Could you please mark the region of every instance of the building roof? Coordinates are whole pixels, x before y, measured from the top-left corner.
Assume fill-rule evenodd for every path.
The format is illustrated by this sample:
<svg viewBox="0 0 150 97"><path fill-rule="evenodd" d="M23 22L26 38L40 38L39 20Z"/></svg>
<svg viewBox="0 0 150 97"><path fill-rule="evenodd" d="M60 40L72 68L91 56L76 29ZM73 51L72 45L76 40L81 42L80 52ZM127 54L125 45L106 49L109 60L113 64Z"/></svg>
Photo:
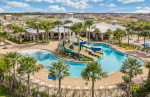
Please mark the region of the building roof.
<svg viewBox="0 0 150 97"><path fill-rule="evenodd" d="M2 26L6 26L10 24L13 24L11 23L3 23Z"/></svg>
<svg viewBox="0 0 150 97"><path fill-rule="evenodd" d="M93 25L94 26L100 30L102 34L103 33L107 32L108 29L111 29L111 31L115 31L118 27L119 28L123 30L125 30L125 27L115 24L117 25L114 25L106 23L98 23ZM94 31L94 29L91 30Z"/></svg>
<svg viewBox="0 0 150 97"><path fill-rule="evenodd" d="M66 29L62 26L60 27L59 28L59 32L62 33L67 33L68 31L69 30L64 30ZM52 32L58 33L58 27L54 27L56 28L49 30Z"/></svg>
<svg viewBox="0 0 150 97"><path fill-rule="evenodd" d="M34 34L32 33L37 33L37 30L36 30L32 28L27 28L29 29L26 29L28 33ZM45 30L39 30L39 33L41 33L45 32Z"/></svg>

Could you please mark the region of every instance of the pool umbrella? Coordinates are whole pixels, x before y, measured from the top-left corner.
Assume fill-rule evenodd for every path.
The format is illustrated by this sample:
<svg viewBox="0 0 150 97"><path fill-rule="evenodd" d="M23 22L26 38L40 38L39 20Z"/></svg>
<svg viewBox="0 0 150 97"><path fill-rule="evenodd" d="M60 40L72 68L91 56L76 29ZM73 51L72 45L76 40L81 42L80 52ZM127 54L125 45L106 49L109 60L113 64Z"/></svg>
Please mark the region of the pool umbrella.
<svg viewBox="0 0 150 97"><path fill-rule="evenodd" d="M128 40L132 40L134 39L130 39Z"/></svg>
<svg viewBox="0 0 150 97"><path fill-rule="evenodd" d="M51 75L48 75L48 79L51 79L51 80L58 80L58 76L55 76L55 78L52 76ZM55 79L56 78L56 79Z"/></svg>
<svg viewBox="0 0 150 97"><path fill-rule="evenodd" d="M148 45L144 44L141 44L141 46L145 46L144 47Z"/></svg>

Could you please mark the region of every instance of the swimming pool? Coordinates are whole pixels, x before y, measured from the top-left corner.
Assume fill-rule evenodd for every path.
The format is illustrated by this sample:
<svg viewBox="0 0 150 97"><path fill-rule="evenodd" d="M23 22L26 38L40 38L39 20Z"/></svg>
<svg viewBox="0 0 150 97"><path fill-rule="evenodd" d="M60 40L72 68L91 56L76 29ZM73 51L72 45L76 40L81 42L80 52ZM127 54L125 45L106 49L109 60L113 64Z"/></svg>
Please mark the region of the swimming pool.
<svg viewBox="0 0 150 97"><path fill-rule="evenodd" d="M117 71L121 68L122 64L122 61L125 59L130 58L128 57L137 58L141 63L141 65L144 65L144 62L140 59L134 56L128 55L117 51L110 47L109 45L96 43L92 43L89 45L94 46L101 46L103 51L104 51L105 55L103 58L98 60L97 62L100 64L101 64L102 69L109 74L114 73L112 72ZM38 63L39 63L43 64L46 68L48 70L50 65L51 65L52 62L61 61L63 61L53 56L51 51L46 50L34 49L32 50L27 50L20 52L25 56L30 56L36 58ZM67 62L69 65L70 63L70 76L73 77L81 77L81 72L85 67L87 63L80 63L70 62L64 61Z"/></svg>

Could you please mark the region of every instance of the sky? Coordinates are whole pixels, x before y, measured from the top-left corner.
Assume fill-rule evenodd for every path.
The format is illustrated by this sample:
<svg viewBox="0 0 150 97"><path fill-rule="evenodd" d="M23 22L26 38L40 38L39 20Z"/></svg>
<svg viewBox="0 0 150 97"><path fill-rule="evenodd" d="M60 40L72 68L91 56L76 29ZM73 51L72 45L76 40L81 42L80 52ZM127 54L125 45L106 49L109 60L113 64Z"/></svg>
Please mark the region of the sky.
<svg viewBox="0 0 150 97"><path fill-rule="evenodd" d="M106 13L110 12L119 13L150 13L150 0L0 0L0 13L11 12L11 13L29 12L47 12L51 13L66 12L71 12L88 13Z"/></svg>

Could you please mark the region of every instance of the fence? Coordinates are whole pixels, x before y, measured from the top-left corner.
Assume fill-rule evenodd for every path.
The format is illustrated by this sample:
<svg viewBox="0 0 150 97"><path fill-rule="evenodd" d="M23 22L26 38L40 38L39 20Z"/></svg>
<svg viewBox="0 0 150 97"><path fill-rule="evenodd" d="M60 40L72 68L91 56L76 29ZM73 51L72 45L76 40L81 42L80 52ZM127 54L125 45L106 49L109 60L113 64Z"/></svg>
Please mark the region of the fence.
<svg viewBox="0 0 150 97"><path fill-rule="evenodd" d="M95 97L123 97L121 96L126 94L125 89L124 87L121 88L117 87L119 88L104 89L95 89L94 93L95 95ZM91 89L76 89L62 88L61 93L62 97L90 97L92 92ZM53 94L57 94L58 90L58 88L53 87L49 87L45 85L41 85L37 83L31 81L30 84L30 88L32 89L36 89L40 92L44 91L45 92L49 93L49 97L52 97ZM22 84L27 85L27 80L25 80L25 79L18 76L17 75L17 79L19 79L20 80Z"/></svg>

